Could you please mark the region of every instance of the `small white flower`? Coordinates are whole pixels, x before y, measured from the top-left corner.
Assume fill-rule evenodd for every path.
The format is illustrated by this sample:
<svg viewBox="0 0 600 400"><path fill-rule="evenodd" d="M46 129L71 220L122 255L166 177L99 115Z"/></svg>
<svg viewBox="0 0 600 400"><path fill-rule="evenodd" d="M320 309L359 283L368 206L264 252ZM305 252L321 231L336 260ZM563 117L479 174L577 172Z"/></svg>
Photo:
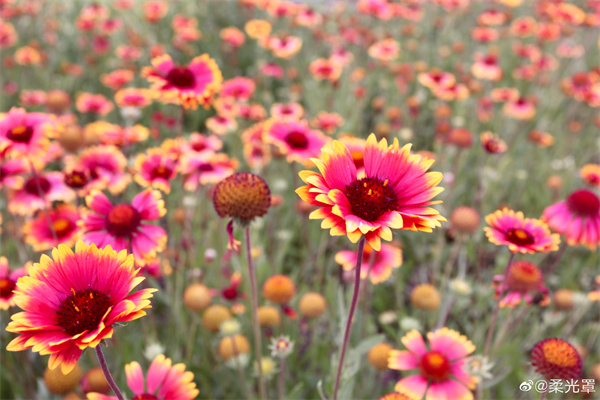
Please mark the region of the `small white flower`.
<svg viewBox="0 0 600 400"><path fill-rule="evenodd" d="M379 318L379 322L382 324L387 325L397 321L398 317L396 312L392 311L387 311L380 314Z"/></svg>
<svg viewBox="0 0 600 400"><path fill-rule="evenodd" d="M151 342L146 348L143 353L145 358L150 361L154 360L155 357L159 355L164 353L165 349L166 348L157 342Z"/></svg>
<svg viewBox="0 0 600 400"><path fill-rule="evenodd" d="M221 335L226 336L231 336L239 333L241 329L241 325L238 320L234 319L235 318L231 318L221 323L219 327L219 331Z"/></svg>
<svg viewBox="0 0 600 400"><path fill-rule="evenodd" d="M472 290L471 286L466 282L462 280L458 279L455 279L450 282L450 288L453 292L457 294L466 296L470 294Z"/></svg>
<svg viewBox="0 0 600 400"><path fill-rule="evenodd" d="M287 190L289 186L289 184L287 180L283 179L278 179L272 183L271 187L274 192L283 192Z"/></svg>
<svg viewBox="0 0 600 400"><path fill-rule="evenodd" d="M240 368L244 368L248 365L250 358L249 354L243 353L232 357L228 359L225 363L226 366L232 369Z"/></svg>
<svg viewBox="0 0 600 400"><path fill-rule="evenodd" d="M271 339L271 343L268 347L271 351L271 355L276 358L284 358L288 356L293 350L294 344L289 337L283 336L279 336L279 337Z"/></svg>
<svg viewBox="0 0 600 400"><path fill-rule="evenodd" d="M124 108L120 108L120 113L122 117L125 121L127 126L133 126L140 118L142 114L141 110L139 108L133 107L122 107Z"/></svg>
<svg viewBox="0 0 600 400"><path fill-rule="evenodd" d="M410 331L414 329L419 330L419 331L422 329L420 321L418 319L410 317L405 317L400 320L400 327L402 331Z"/></svg>
<svg viewBox="0 0 600 400"><path fill-rule="evenodd" d="M412 129L408 128L402 128L399 133L399 136L402 140L407 141L412 139L413 137L413 133Z"/></svg>
<svg viewBox="0 0 600 400"><path fill-rule="evenodd" d="M461 116L456 116L452 118L452 125L455 127L463 127L465 123L465 118Z"/></svg>
<svg viewBox="0 0 600 400"><path fill-rule="evenodd" d="M465 358L465 368L469 375L479 378L481 380L491 379L494 376L491 374L491 370L495 363L490 362L487 357L477 355Z"/></svg>

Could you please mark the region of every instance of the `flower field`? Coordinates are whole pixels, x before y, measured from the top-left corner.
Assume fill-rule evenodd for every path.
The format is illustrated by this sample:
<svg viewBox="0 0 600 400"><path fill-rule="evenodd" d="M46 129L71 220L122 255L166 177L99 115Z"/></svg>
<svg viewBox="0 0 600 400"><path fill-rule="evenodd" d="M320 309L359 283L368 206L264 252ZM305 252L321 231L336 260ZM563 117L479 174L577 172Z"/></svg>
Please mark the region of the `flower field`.
<svg viewBox="0 0 600 400"><path fill-rule="evenodd" d="M0 0L0 399L261 399L429 399L593 399L600 393L600 117L600 0L378 0L297 2L286 0L103 0L93 1Z"/></svg>

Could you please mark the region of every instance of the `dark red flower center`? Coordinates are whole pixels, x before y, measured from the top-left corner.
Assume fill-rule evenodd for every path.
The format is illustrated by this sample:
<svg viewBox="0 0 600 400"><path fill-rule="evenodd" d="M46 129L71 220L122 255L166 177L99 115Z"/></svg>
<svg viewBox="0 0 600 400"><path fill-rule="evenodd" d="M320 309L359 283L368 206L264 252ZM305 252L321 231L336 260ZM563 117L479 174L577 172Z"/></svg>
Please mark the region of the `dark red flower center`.
<svg viewBox="0 0 600 400"><path fill-rule="evenodd" d="M176 67L169 71L165 79L170 82L174 86L178 88L191 88L195 86L195 78L192 72L188 68L182 67Z"/></svg>
<svg viewBox="0 0 600 400"><path fill-rule="evenodd" d="M114 207L109 213L107 217L107 228L108 232L116 236L129 236L136 230L140 223L141 219L139 213L131 206L127 204L121 204Z"/></svg>
<svg viewBox="0 0 600 400"><path fill-rule="evenodd" d="M143 393L132 398L132 400L158 400L158 397L148 393Z"/></svg>
<svg viewBox="0 0 600 400"><path fill-rule="evenodd" d="M199 152L206 149L207 147L205 143L203 142L194 142L192 145L192 149L197 152Z"/></svg>
<svg viewBox="0 0 600 400"><path fill-rule="evenodd" d="M171 169L168 168L163 166L158 166L160 167L155 168L152 175L156 178L163 178L168 180L171 176Z"/></svg>
<svg viewBox="0 0 600 400"><path fill-rule="evenodd" d="M68 174L65 174L65 182L69 187L77 189L80 188L84 187L87 183L87 177L84 171L74 171Z"/></svg>
<svg viewBox="0 0 600 400"><path fill-rule="evenodd" d="M392 211L397 209L398 198L393 190L388 184L388 180L382 181L377 178L370 178L366 177L351 184L346 187L346 196L351 205L352 213L366 221L372 222L376 220L388 211Z"/></svg>
<svg viewBox="0 0 600 400"><path fill-rule="evenodd" d="M600 211L600 200L597 195L590 191L585 189L581 189L576 191L569 195L566 201L568 207L571 212L584 216L597 216Z"/></svg>
<svg viewBox="0 0 600 400"><path fill-rule="evenodd" d="M430 380L438 382L446 380L450 374L451 366L450 362L444 354L436 351L430 351L423 355L420 361L420 374Z"/></svg>
<svg viewBox="0 0 600 400"><path fill-rule="evenodd" d="M534 237L528 232L522 229L510 229L506 234L507 240L519 246L526 246L535 243Z"/></svg>
<svg viewBox="0 0 600 400"><path fill-rule="evenodd" d="M62 327L69 335L76 335L83 332L96 329L107 311L111 305L109 296L94 289L88 289L77 291L71 289L72 294L63 301L56 312L58 317L58 325Z"/></svg>
<svg viewBox="0 0 600 400"><path fill-rule="evenodd" d="M20 125L15 127L14 127L8 131L7 138L15 142L24 143L29 143L33 135L33 130L30 126Z"/></svg>
<svg viewBox="0 0 600 400"><path fill-rule="evenodd" d="M51 188L51 184L46 178L37 176L39 177L32 177L25 183L24 188L27 193L37 196L43 195L49 192Z"/></svg>
<svg viewBox="0 0 600 400"><path fill-rule="evenodd" d="M296 149L304 149L308 148L309 143L305 133L298 131L292 131L285 137L285 141L291 148Z"/></svg>
<svg viewBox="0 0 600 400"><path fill-rule="evenodd" d="M232 300L236 299L238 295L237 288L234 286L230 286L222 291L222 294L224 298L228 300Z"/></svg>
<svg viewBox="0 0 600 400"><path fill-rule="evenodd" d="M12 294L12 293L16 286L16 283L12 280L8 278L4 278L0 279L0 298L9 298Z"/></svg>

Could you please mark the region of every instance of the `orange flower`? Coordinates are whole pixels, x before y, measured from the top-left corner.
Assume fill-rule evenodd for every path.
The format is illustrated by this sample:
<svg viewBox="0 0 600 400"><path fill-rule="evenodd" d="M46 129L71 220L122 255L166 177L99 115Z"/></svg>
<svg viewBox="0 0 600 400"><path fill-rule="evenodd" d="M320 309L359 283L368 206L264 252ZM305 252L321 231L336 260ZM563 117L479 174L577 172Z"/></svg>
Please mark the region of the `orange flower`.
<svg viewBox="0 0 600 400"><path fill-rule="evenodd" d="M261 39L266 37L271 33L272 27L270 23L265 20L254 19L249 21L245 25L245 30L249 37L253 39Z"/></svg>

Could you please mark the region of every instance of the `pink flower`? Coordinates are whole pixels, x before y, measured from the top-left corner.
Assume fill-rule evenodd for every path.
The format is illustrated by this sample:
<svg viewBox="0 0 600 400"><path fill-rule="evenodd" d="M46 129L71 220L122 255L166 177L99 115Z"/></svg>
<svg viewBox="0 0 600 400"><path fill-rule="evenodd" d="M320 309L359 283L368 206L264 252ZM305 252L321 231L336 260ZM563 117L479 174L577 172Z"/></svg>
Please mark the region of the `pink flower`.
<svg viewBox="0 0 600 400"><path fill-rule="evenodd" d="M477 378L469 376L465 369L465 357L475 351L475 346L464 336L445 327L428 333L429 351L420 333L416 330L409 331L402 339L402 343L409 350L405 351L394 350L389 353L388 368L402 371L418 369L418 374L403 378L396 385L394 390L408 394L411 398L428 400L441 399L471 400L473 396L470 390L474 389Z"/></svg>

